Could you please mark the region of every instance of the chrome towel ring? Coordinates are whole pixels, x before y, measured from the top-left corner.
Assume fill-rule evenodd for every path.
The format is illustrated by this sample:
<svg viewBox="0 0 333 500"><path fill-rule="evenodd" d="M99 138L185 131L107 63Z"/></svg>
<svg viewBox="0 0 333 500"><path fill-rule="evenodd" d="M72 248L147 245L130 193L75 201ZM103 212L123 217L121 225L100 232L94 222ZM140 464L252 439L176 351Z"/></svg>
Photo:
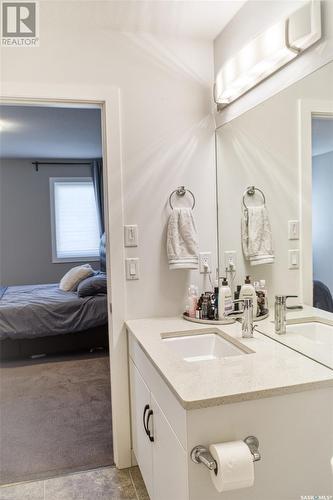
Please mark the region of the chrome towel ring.
<svg viewBox="0 0 333 500"><path fill-rule="evenodd" d="M246 196L254 196L256 191L260 193L262 195L263 201L263 205L267 204L266 203L266 199L263 191L260 189L254 186L250 186L248 187L247 187L243 194L243 198L242 199L244 208L245 208L247 211L248 207L245 202Z"/></svg>
<svg viewBox="0 0 333 500"><path fill-rule="evenodd" d="M169 197L169 204L172 210L174 208L172 204L172 198L175 194L180 197L183 197L187 194L185 193L189 193L192 197L193 202L192 203L192 210L194 209L196 202L193 192L188 189L185 189L185 186L179 186L178 188L173 191L172 192Z"/></svg>

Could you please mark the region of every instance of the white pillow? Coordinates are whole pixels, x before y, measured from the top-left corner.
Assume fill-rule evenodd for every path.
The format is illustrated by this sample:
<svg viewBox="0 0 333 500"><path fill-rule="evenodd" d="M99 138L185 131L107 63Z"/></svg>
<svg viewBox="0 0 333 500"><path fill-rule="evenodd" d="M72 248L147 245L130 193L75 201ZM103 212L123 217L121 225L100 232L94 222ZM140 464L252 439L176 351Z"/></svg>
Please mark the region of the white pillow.
<svg viewBox="0 0 333 500"><path fill-rule="evenodd" d="M76 289L78 285L82 280L92 276L94 272L90 264L86 264L74 267L65 274L61 280L59 285L59 289L63 291L72 291Z"/></svg>

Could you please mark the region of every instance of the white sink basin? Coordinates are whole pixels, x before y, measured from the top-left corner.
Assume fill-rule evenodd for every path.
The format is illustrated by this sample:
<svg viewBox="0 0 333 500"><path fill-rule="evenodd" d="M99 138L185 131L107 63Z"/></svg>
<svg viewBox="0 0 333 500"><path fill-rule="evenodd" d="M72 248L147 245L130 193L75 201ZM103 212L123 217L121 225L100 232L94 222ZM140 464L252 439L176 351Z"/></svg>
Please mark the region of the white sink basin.
<svg viewBox="0 0 333 500"><path fill-rule="evenodd" d="M227 340L215 333L208 333L206 334L201 334L163 338L162 341L171 349L184 360L188 362L204 361L233 356L237 356L247 354L247 352L239 348Z"/></svg>
<svg viewBox="0 0 333 500"><path fill-rule="evenodd" d="M310 342L320 345L329 345L333 346L333 326L328 325L323 323L313 321L305 323L291 324L287 325L287 334L295 334L305 339Z"/></svg>
<svg viewBox="0 0 333 500"><path fill-rule="evenodd" d="M294 324L287 324L286 335L281 335L281 341L289 346L330 367L333 368L333 325L326 324L318 321L310 321L308 322L302 322Z"/></svg>

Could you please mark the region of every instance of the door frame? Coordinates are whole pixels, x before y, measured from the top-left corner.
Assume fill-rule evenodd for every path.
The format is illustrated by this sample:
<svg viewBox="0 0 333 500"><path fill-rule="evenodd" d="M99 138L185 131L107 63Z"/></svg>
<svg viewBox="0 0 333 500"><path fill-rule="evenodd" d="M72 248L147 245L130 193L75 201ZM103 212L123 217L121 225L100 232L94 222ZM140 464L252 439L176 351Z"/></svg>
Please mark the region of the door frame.
<svg viewBox="0 0 333 500"><path fill-rule="evenodd" d="M115 465L119 468L125 468L131 466L131 445L127 336L124 323L126 316L126 297L124 259L123 230L124 219L123 200L122 150L121 137L121 100L120 89L116 87L76 85L29 84L23 83L3 83L1 87L0 103L4 104L62 106L66 107L77 106L83 107L92 105L101 108L103 160L104 166L103 172L106 179L104 183L106 206L106 223L108 294L108 304L109 315L109 338L110 360L112 414L113 445ZM110 277L112 276L112 289L116 293L112 294Z"/></svg>
<svg viewBox="0 0 333 500"><path fill-rule="evenodd" d="M333 116L333 101L326 100L299 99L298 104L299 142L299 166L300 188L300 241L301 249L300 276L300 286L301 302L308 305L313 305L313 260L312 237L312 118L315 116Z"/></svg>

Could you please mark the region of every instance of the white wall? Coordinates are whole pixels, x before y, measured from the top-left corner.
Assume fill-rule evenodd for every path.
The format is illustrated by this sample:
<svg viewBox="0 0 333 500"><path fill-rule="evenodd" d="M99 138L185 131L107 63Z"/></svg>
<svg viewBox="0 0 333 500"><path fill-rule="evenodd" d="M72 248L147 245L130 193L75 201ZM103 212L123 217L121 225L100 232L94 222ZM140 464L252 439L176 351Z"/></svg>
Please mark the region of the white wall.
<svg viewBox="0 0 333 500"><path fill-rule="evenodd" d="M333 230L332 207L333 175L333 152L319 155L313 157L313 172L312 176L313 182L312 188L313 224L313 267L314 279L321 281L327 285L333 295L333 268L332 264L333 246Z"/></svg>
<svg viewBox="0 0 333 500"><path fill-rule="evenodd" d="M59 282L62 276L72 267L80 263L52 263L52 250L49 177L91 177L90 167L85 165L77 166L41 165L38 172L36 172L31 159L0 159L0 259L1 277L0 284L7 285L15 285ZM94 268L98 268L99 262L90 262ZM57 161L66 161L66 159Z"/></svg>
<svg viewBox="0 0 333 500"><path fill-rule="evenodd" d="M333 64L332 62L225 125L218 130L219 224L219 235L221 256L225 250L236 250L238 257L237 282L241 281L246 273L258 279L266 279L272 303L276 293L301 295L300 270L288 270L288 249L300 247L300 241L288 241L288 220L298 220L300 216L300 175L299 168L298 99L333 100ZM276 261L274 265L250 266L244 261L241 248L240 229L241 203L243 191L250 185L255 185L264 191L271 220ZM261 203L258 198L255 203Z"/></svg>
<svg viewBox="0 0 333 500"><path fill-rule="evenodd" d="M69 85L79 88L77 95L84 94L83 88L96 88L96 100L99 87L119 87L121 92L121 115L122 165L115 165L113 188L123 182L123 200L110 200L110 208L117 206L117 216L121 220L121 203L123 203L125 224L139 224L140 246L136 249L126 249L127 256L137 256L141 258L140 281L126 283L127 311L118 313L116 304L123 303L122 284L111 277L113 304L113 349L118 359L110 364L113 371L112 387L114 439L117 464L123 467L130 466L130 440L126 332L121 327L122 320L129 318L180 314L184 307L184 296L190 280L202 283L202 278L195 272L193 277L186 271L168 271L165 249L165 226L169 210L167 204L169 194L177 186L183 184L192 190L196 197L196 217L201 250L212 250L216 263L216 219L214 141L214 122L211 112L211 91L213 79L213 44L205 40L198 40L160 37L143 33L114 32L109 28L107 2L57 1L40 1L40 48L1 48L2 84L6 95L11 95L10 89L20 87L20 95L28 85L36 97L37 89L43 88L43 96L63 95L63 88ZM114 266L124 266L120 259L114 259ZM113 245L111 256L118 255ZM118 289L122 299L115 300ZM114 212L112 218L114 224L116 217ZM119 238L119 247L124 242Z"/></svg>
<svg viewBox="0 0 333 500"><path fill-rule="evenodd" d="M216 256L216 230L215 207L214 126L210 111L210 102L213 73L213 48L211 43L204 41L158 38L154 35L113 32L107 28L107 20L103 16L103 3L85 2L51 2L40 2L40 47L32 49L20 48L2 48L2 81L15 82L22 80L49 84L53 89L63 83L120 86L122 93L122 122L125 223L140 225L140 248L127 251L128 256L137 256L141 258L140 281L127 283L128 303L127 318L178 314L184 308L183 297L190 279L188 272L168 270L165 251L165 225L169 212L167 201L170 191L182 183L194 191L197 201L195 213L200 235L200 248L212 251ZM198 276L193 276L194 281L202 282Z"/></svg>
<svg viewBox="0 0 333 500"><path fill-rule="evenodd" d="M255 106L266 99L291 85L333 59L333 1L325 0L321 2L322 12L322 39L296 59L256 87L227 107L220 113L216 114L216 121L218 126L229 121ZM278 0L250 0L245 4L222 32L216 39L214 45L214 63L216 75L225 62L247 43L278 21L284 19L302 5L305 1L288 0L284 1Z"/></svg>

